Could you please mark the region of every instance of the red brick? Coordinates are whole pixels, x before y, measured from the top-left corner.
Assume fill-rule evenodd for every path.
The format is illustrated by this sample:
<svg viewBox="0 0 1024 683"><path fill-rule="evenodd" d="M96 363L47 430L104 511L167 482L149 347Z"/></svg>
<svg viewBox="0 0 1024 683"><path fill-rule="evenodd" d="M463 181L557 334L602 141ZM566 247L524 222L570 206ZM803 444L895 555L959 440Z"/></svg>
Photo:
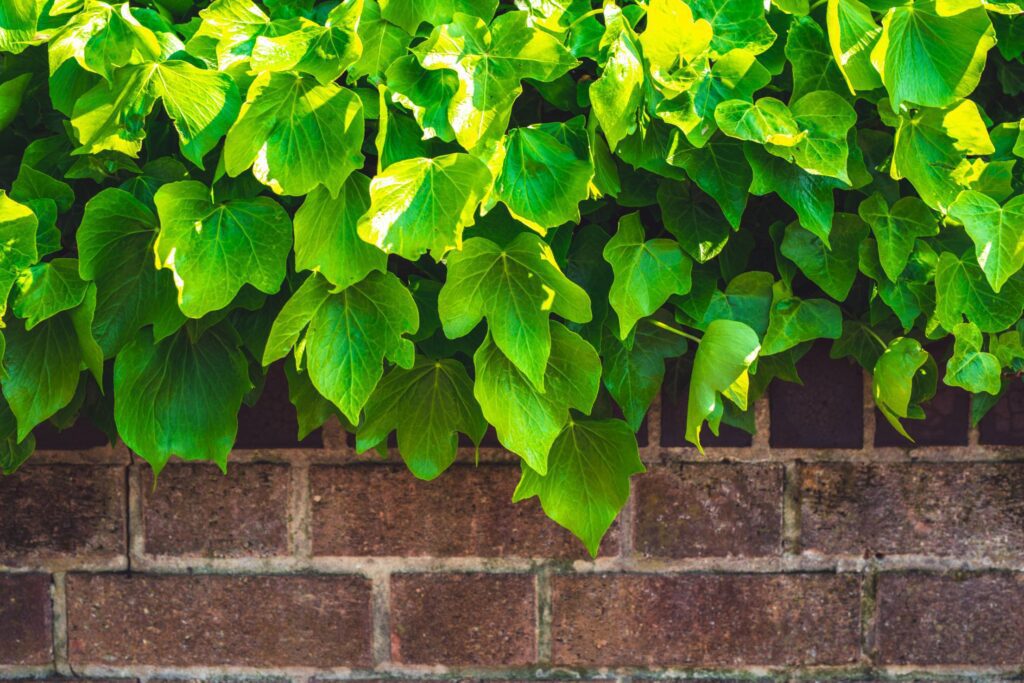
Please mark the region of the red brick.
<svg viewBox="0 0 1024 683"><path fill-rule="evenodd" d="M637 552L650 556L675 558L696 557L778 555L781 550L783 471L778 465L750 465L708 464L655 469L635 479L635 501L634 546Z"/></svg>
<svg viewBox="0 0 1024 683"><path fill-rule="evenodd" d="M343 556L428 556L539 557L581 559L586 556L582 543L545 517L536 499L515 504L510 501L521 471L515 465L456 465L433 482L418 481L402 466L364 465L343 467L313 467L310 474L313 503L313 554ZM603 555L613 554L617 548L615 527L602 545Z"/></svg>
<svg viewBox="0 0 1024 683"><path fill-rule="evenodd" d="M146 552L153 554L216 557L263 556L288 554L288 506L290 486L290 470L286 465L264 464L231 464L225 476L216 466L204 464L175 465L166 468L160 475L154 489L150 470L146 467L135 470L141 481Z"/></svg>
<svg viewBox="0 0 1024 683"><path fill-rule="evenodd" d="M69 635L69 659L72 666L93 665L209 666L218 665L331 667L369 664L371 622L369 581L353 576L87 575L68 575L67 584Z"/></svg>
<svg viewBox="0 0 1024 683"><path fill-rule="evenodd" d="M391 579L391 640L392 658L397 662L408 664L485 665L527 665L536 659L535 627L536 621L534 578L528 575L496 574L398 574Z"/></svg>
<svg viewBox="0 0 1024 683"><path fill-rule="evenodd" d="M968 665L1024 665L1024 574L995 572L960 576L915 573L880 574L877 586L878 631L877 646L880 661L891 664Z"/></svg>
<svg viewBox="0 0 1024 683"><path fill-rule="evenodd" d="M823 553L932 554L955 556L999 556L1024 554L1024 463L955 463L881 464L835 463L803 466L801 471L802 525L801 540L803 550Z"/></svg>
<svg viewBox="0 0 1024 683"><path fill-rule="evenodd" d="M46 665L52 661L52 614L49 576L38 574L19 574L15 575L0 575L0 665Z"/></svg>
<svg viewBox="0 0 1024 683"><path fill-rule="evenodd" d="M729 574L719 575L687 574L666 576L650 575L594 574L557 576L553 579L552 616L553 663L569 666L776 665L846 664L857 660L859 648L859 577L849 575L817 574L757 575Z"/></svg>
<svg viewBox="0 0 1024 683"><path fill-rule="evenodd" d="M126 489L125 468L115 466L50 465L29 465L10 476L0 478L0 564L12 565L71 557L77 560L102 559L124 555L126 551L125 512Z"/></svg>

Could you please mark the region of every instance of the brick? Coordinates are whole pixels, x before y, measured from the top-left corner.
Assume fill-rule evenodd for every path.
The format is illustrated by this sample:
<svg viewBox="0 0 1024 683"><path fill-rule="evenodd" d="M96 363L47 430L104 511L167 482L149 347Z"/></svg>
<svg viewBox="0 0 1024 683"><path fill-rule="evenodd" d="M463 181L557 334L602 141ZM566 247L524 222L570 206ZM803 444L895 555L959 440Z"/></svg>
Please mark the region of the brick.
<svg viewBox="0 0 1024 683"><path fill-rule="evenodd" d="M556 665L575 666L770 665L846 664L857 660L859 648L859 578L848 575L818 574L753 575L735 574L713 575L706 574L656 575L594 574L557 576L552 579L552 629L553 661Z"/></svg>
<svg viewBox="0 0 1024 683"><path fill-rule="evenodd" d="M52 662L52 613L49 576L40 574L18 574L14 575L0 575L0 665L46 665Z"/></svg>
<svg viewBox="0 0 1024 683"><path fill-rule="evenodd" d="M671 360L666 363L666 373L661 392L661 445L668 447L694 447L685 439L686 415L689 381L691 369L691 360L685 357L677 360ZM720 426L720 434L714 435L707 426L701 431L701 444L706 447L749 447L753 441L750 434L723 422Z"/></svg>
<svg viewBox="0 0 1024 683"><path fill-rule="evenodd" d="M319 448L323 446L321 430L314 430L303 441L298 441L298 422L296 410L289 398L287 379L282 361L269 366L261 394L253 407L243 404L238 415L238 430L235 447L240 449L279 448Z"/></svg>
<svg viewBox="0 0 1024 683"><path fill-rule="evenodd" d="M936 396L921 405L926 415L924 420L902 420L904 427L913 440L909 441L895 430L876 408L875 412L876 427L874 445L882 447L900 447L907 448L934 445L967 446L968 440L970 413L970 394L961 389L947 386L940 381L937 386Z"/></svg>
<svg viewBox="0 0 1024 683"><path fill-rule="evenodd" d="M1024 555L1024 463L900 463L896 464L830 463L802 466L800 478L801 496L801 546L806 551L823 553L870 554L934 554L958 557Z"/></svg>
<svg viewBox="0 0 1024 683"><path fill-rule="evenodd" d="M667 558L778 555L781 551L783 468L777 465L685 464L676 467L654 469L634 480L634 549L644 555Z"/></svg>
<svg viewBox="0 0 1024 683"><path fill-rule="evenodd" d="M863 444L863 381L860 368L847 359L833 359L829 357L830 343L815 343L796 366L803 384L780 381L773 381L768 389L771 411L770 445L775 448L861 448Z"/></svg>
<svg viewBox="0 0 1024 683"><path fill-rule="evenodd" d="M979 424L979 442L988 445L1024 445L1024 382L1018 381L1010 381L1005 393L992 409L983 417Z"/></svg>
<svg viewBox="0 0 1024 683"><path fill-rule="evenodd" d="M126 489L125 468L117 466L52 465L28 465L11 476L0 478L0 562L7 565L72 557L78 560L112 558L126 553Z"/></svg>
<svg viewBox="0 0 1024 683"><path fill-rule="evenodd" d="M288 554L288 506L290 486L290 468L284 465L268 464L231 464L226 475L212 464L173 464L164 469L153 488L151 470L147 467L137 468L134 473L141 479L139 489L142 493L145 542L145 551L150 554L214 557L265 556Z"/></svg>
<svg viewBox="0 0 1024 683"><path fill-rule="evenodd" d="M912 572L880 575L877 586L878 629L877 644L879 660L889 664L972 665L1022 665L1024 659L1024 574L996 572L955 576Z"/></svg>
<svg viewBox="0 0 1024 683"><path fill-rule="evenodd" d="M109 444L109 439L105 433L91 422L88 417L82 416L72 425L61 431L48 421L43 423L33 430L36 441L36 450L51 450L78 451L105 446Z"/></svg>
<svg viewBox="0 0 1024 683"><path fill-rule="evenodd" d="M536 661L536 616L534 578L528 575L514 574L398 574L391 578L391 648L393 661L407 664L484 665L495 666L525 665Z"/></svg>
<svg viewBox="0 0 1024 683"><path fill-rule="evenodd" d="M517 465L455 465L432 483L415 479L404 466L367 464L350 466L316 466L311 469L313 554L318 555L345 556L445 556L585 558L585 549L572 535L546 518L536 499L514 504L510 501L521 471ZM617 548L615 527L602 546L603 554L613 554Z"/></svg>
<svg viewBox="0 0 1024 683"><path fill-rule="evenodd" d="M73 667L87 665L214 666L218 665L339 667L370 664L370 583L364 578L352 576L273 576L72 574L67 577L69 660Z"/></svg>

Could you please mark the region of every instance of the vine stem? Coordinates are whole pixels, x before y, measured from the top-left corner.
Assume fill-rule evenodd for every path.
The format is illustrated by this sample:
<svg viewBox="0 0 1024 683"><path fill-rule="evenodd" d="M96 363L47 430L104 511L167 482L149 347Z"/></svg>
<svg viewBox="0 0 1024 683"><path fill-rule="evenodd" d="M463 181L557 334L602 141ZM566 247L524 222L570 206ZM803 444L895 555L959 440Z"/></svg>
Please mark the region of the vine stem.
<svg viewBox="0 0 1024 683"><path fill-rule="evenodd" d="M863 329L877 342L878 342L883 349L887 349L888 346L881 337L874 332L869 326L863 324Z"/></svg>
<svg viewBox="0 0 1024 683"><path fill-rule="evenodd" d="M567 32L572 30L579 24L589 18L603 13L605 9L601 8L593 9L585 13L572 22L565 30Z"/></svg>
<svg viewBox="0 0 1024 683"><path fill-rule="evenodd" d="M649 322L653 325L659 328L685 338L699 344L702 338L700 338L678 329L660 321L652 319Z"/></svg>

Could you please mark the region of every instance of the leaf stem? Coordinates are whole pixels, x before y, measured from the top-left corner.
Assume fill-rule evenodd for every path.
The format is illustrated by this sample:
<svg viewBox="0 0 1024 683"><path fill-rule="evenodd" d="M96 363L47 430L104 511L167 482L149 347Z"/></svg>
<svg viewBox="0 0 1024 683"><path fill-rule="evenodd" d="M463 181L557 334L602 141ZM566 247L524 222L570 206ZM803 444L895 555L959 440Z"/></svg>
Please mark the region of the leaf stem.
<svg viewBox="0 0 1024 683"><path fill-rule="evenodd" d="M868 326L862 323L863 328L872 338L878 342L883 349L887 349L888 345L883 339Z"/></svg>
<svg viewBox="0 0 1024 683"><path fill-rule="evenodd" d="M648 320L653 325L659 328L685 338L699 344L702 338L700 338L678 329L660 321L655 319Z"/></svg>
<svg viewBox="0 0 1024 683"><path fill-rule="evenodd" d="M809 6L808 15L820 6L826 3L829 0L818 0Z"/></svg>
<svg viewBox="0 0 1024 683"><path fill-rule="evenodd" d="M585 13L572 22L570 24L565 30L567 32L572 30L579 24L589 18L603 13L604 11L603 7L601 8L593 9Z"/></svg>

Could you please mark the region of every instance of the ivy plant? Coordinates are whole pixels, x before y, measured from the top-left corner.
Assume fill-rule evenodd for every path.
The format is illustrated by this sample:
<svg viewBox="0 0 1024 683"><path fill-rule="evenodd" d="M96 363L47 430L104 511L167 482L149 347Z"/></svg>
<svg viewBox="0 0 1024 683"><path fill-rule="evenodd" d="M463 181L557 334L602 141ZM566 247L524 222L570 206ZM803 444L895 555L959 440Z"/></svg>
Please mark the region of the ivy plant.
<svg viewBox="0 0 1024 683"><path fill-rule="evenodd" d="M636 436L670 364L688 383L685 436L698 450L724 424L752 430L752 408L772 381L799 381L795 363L819 340L869 372L878 409L904 435L941 382L973 393L975 422L1024 370L1024 176L1017 162L1024 154L1024 21L1020 4L985 0L564 0L131 0L3 0L0 9L0 284L2 291L0 468L12 473L33 453L37 427L90 420L159 470L173 457L228 465L241 405L257 401L269 365L283 362L302 437L334 417L354 436L358 452L396 448L415 477L440 477L463 443L479 444L489 430L522 464L515 501L536 497L550 518L574 532L592 554L628 497L630 476L643 471Z"/></svg>

